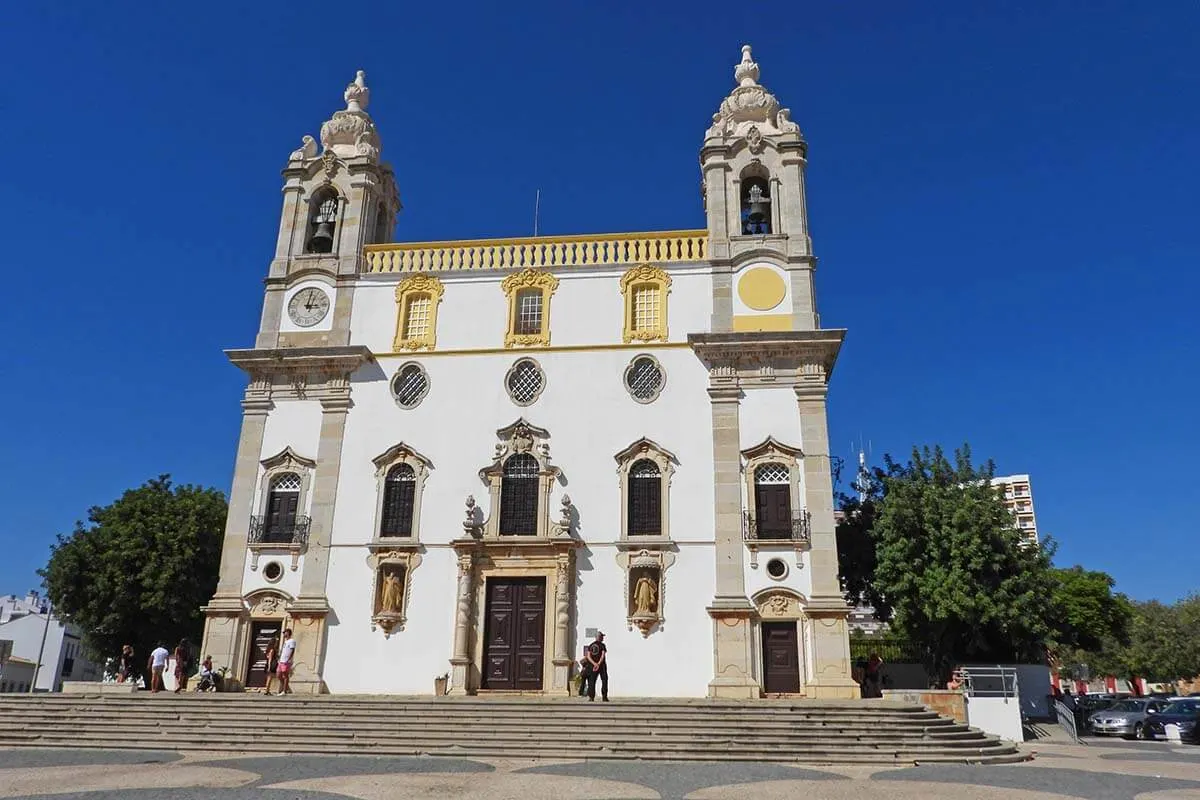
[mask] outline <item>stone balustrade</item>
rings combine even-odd
[[[471,270],[517,270],[529,267],[542,268],[558,268],[649,263],[657,264],[699,262],[707,256],[707,232],[703,230],[563,236],[372,245],[364,248],[368,273],[402,273]]]

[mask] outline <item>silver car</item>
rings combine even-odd
[[[1163,701],[1143,699],[1127,699],[1120,701],[1109,707],[1093,713],[1088,719],[1092,732],[1097,735],[1115,735],[1124,737],[1141,739],[1146,738],[1146,717],[1159,713],[1167,703]]]

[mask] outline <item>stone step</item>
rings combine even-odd
[[[915,751],[903,749],[863,752],[846,748],[822,749],[756,750],[750,753],[728,750],[700,751],[571,747],[559,743],[537,751],[537,758],[647,760],[715,762],[726,761],[747,761],[818,764],[863,764],[876,765],[926,763],[1012,763],[1025,760],[1025,756],[1011,746],[986,747],[949,753]],[[363,755],[415,755],[448,757],[527,758],[531,756],[529,749],[487,743],[476,746],[457,746],[442,748],[403,746],[357,742],[350,744],[327,744],[311,749],[288,742],[281,743],[261,742],[243,750],[245,754],[329,755],[336,754]],[[79,744],[68,735],[21,738],[0,735],[0,746],[71,747],[98,747],[98,743]],[[102,745],[109,749],[162,750],[162,742],[114,741]]]

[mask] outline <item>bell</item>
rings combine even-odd
[[[769,207],[770,199],[763,196],[761,187],[756,184],[751,186],[748,193],[749,211],[747,219],[756,229],[766,222],[769,214]]]
[[[318,223],[315,231],[309,242],[309,251],[315,253],[328,253],[332,252],[334,223],[327,221],[322,221]]]

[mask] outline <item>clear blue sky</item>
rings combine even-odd
[[[160,473],[229,490],[245,377],[224,359],[222,348],[251,346],[278,221],[281,169],[289,152],[335,110],[356,68],[367,69],[375,116],[405,204],[397,237],[420,240],[530,234],[534,189],[542,188],[542,232],[570,233],[703,227],[697,152],[711,115],[730,88],[741,43],[752,43],[764,83],[788,106],[810,142],[809,196],[823,324],[850,329],[830,394],[834,452],[849,458],[860,435],[875,454],[906,454],[912,443],[969,443],[1002,472],[1031,473],[1040,528],[1060,540],[1059,562],[1109,570],[1132,597],[1172,600],[1196,589],[1197,510],[1190,476],[1197,444],[1197,230],[1200,142],[1200,5],[1193,0],[965,2],[352,3],[131,4],[77,2],[12,4],[0,34],[5,166],[0,172],[6,331],[0,535],[0,593],[29,589],[54,537],[98,505]]]

